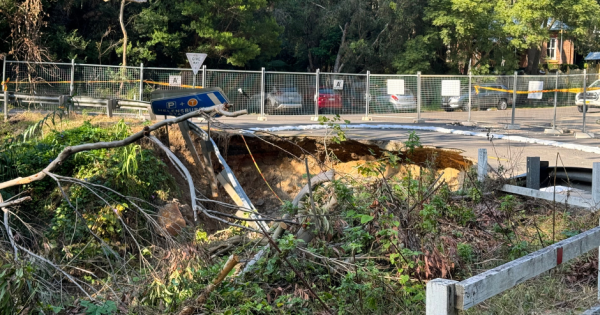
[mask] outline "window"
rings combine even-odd
[[[548,43],[547,50],[547,58],[551,60],[556,60],[556,53],[557,39],[552,37]]]

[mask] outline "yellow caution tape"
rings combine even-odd
[[[552,89],[548,90],[526,91],[516,91],[517,94],[522,94],[543,93],[555,92],[574,93],[579,93],[583,92],[583,88],[571,88],[569,89]],[[479,89],[503,92],[514,93],[514,90],[502,89],[494,88],[490,87],[478,86],[474,86],[477,95],[479,93]],[[588,88],[585,90],[589,91],[600,90],[600,88]]]

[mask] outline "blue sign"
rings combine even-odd
[[[192,90],[188,89],[172,90],[157,90],[152,93],[151,107],[154,114],[157,115],[180,116],[186,114],[204,107],[210,107],[230,102],[220,88],[211,88],[209,89],[198,89]]]

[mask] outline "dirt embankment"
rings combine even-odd
[[[281,203],[274,194],[283,200],[292,200],[296,194],[307,181],[303,158],[308,156],[311,175],[326,171],[315,160],[325,161],[325,150],[323,139],[307,138],[291,138],[281,139],[270,137],[261,139],[248,136],[244,137],[256,162],[264,177],[264,181],[255,165],[241,136],[237,134],[230,134],[213,131],[212,136],[247,194],[260,212],[276,215]],[[410,162],[405,162],[396,168],[388,167],[385,173],[386,177],[405,176],[410,170],[413,176],[418,176],[420,167],[434,167],[452,187],[458,188],[458,174],[473,164],[461,156],[459,152],[432,148],[418,148],[409,156]],[[338,144],[328,144],[328,148],[339,161],[332,164],[338,175],[359,176],[358,167],[366,163],[375,161],[383,156],[388,151],[383,148],[397,147],[402,146],[378,143],[367,143],[351,140]],[[208,197],[210,192],[208,182],[200,167],[196,166],[190,153],[187,149],[177,126],[169,126],[168,143],[166,133],[163,128],[158,133],[159,138],[170,145],[172,151],[176,153],[190,171],[198,188]],[[189,198],[187,184],[178,174],[169,161],[165,159],[167,165],[176,178],[182,194],[182,202],[186,203]],[[218,200],[233,203],[224,189],[220,188]],[[216,171],[222,170],[214,154],[212,160]],[[199,139],[192,137],[197,145],[197,149],[200,153]],[[268,187],[265,180],[271,185],[275,194]],[[213,227],[207,227],[210,231]]]

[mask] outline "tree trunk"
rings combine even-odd
[[[126,56],[127,52],[127,47],[128,39],[124,21],[124,9],[126,0],[121,0],[120,12],[119,19],[120,24],[123,34],[123,59],[122,66],[127,66]]]
[[[540,74],[539,73],[539,62],[541,53],[540,48],[536,47],[534,48],[530,48],[528,51],[528,64],[527,69],[529,74],[534,75]]]
[[[347,31],[348,26],[348,22],[346,22],[344,27],[342,30],[342,35],[341,42],[335,62],[333,73],[337,73],[341,72],[341,65],[340,67],[342,53],[344,48]]]

